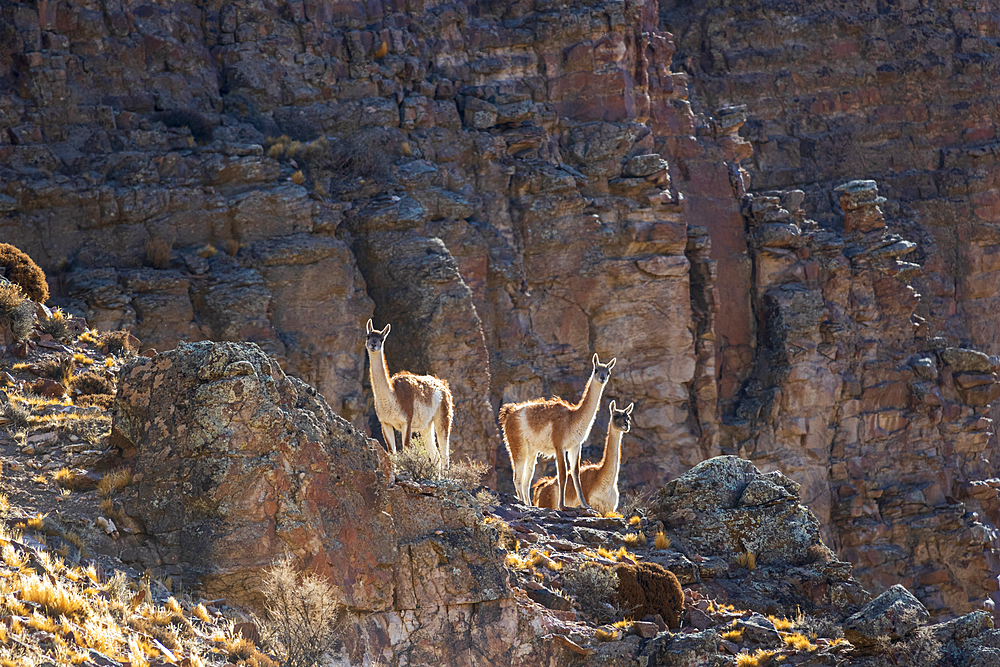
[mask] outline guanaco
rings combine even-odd
[[[573,405],[557,397],[503,405],[499,415],[505,443],[512,463],[514,487],[520,501],[530,506],[530,485],[538,455],[555,456],[560,490],[557,509],[565,509],[565,490],[568,484],[567,477],[571,478],[584,507],[589,507],[581,490],[579,472],[579,461],[582,444],[588,437],[600,403],[600,398],[616,360],[612,358],[608,364],[601,364],[596,352],[592,358],[593,370],[578,404]]]
[[[580,471],[581,484],[585,498],[593,509],[606,514],[616,510],[619,500],[618,482],[621,459],[621,446],[623,435],[631,430],[631,414],[634,407],[634,402],[623,410],[617,410],[616,403],[613,399],[609,406],[611,417],[608,427],[603,456],[600,462],[583,465]],[[556,508],[555,499],[556,477],[544,477],[533,486],[533,500],[536,507]],[[570,507],[581,506],[573,486],[567,486],[565,494],[565,504]]]
[[[402,434],[401,449],[408,447],[412,432],[423,433],[428,450],[436,460],[440,473],[448,467],[450,458],[450,435],[453,411],[453,399],[447,382],[436,377],[414,375],[404,370],[390,377],[384,356],[384,342],[391,329],[390,323],[381,331],[373,329],[372,319],[368,319],[366,345],[369,354],[371,383],[375,400],[375,408],[389,452],[396,454],[395,429]]]

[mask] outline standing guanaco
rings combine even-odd
[[[399,430],[402,435],[401,448],[408,448],[412,432],[422,433],[428,449],[436,459],[439,471],[443,473],[450,463],[450,435],[453,411],[453,399],[447,382],[432,376],[419,376],[403,371],[390,377],[384,356],[384,342],[392,327],[388,323],[382,331],[374,330],[371,318],[367,323],[366,347],[369,355],[371,379],[376,411],[387,446],[393,454],[397,453],[394,430]]]
[[[530,485],[538,455],[555,456],[560,491],[557,509],[565,509],[564,501],[567,477],[571,478],[584,507],[589,507],[581,491],[579,461],[582,444],[588,437],[600,403],[600,398],[616,360],[612,358],[608,364],[601,364],[596,352],[592,358],[593,370],[579,403],[573,405],[557,397],[503,405],[499,417],[513,469],[513,481],[518,498],[524,503],[530,505]],[[569,475],[567,475],[567,458],[569,467]]]
[[[621,460],[621,445],[624,434],[629,432],[631,427],[631,416],[634,406],[633,402],[623,410],[617,410],[616,403],[613,399],[609,406],[611,417],[608,428],[603,456],[600,462],[583,465],[580,471],[581,484],[584,496],[592,508],[605,514],[616,511],[619,500],[618,482]],[[539,480],[533,487],[533,499],[536,507],[556,508],[556,477],[546,477]],[[572,507],[581,505],[573,487],[567,486],[565,494],[565,504]]]

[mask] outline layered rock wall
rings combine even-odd
[[[588,378],[592,353],[619,359],[607,397],[639,404],[636,427],[625,443],[625,476],[632,484],[660,480],[716,452],[712,287],[714,278],[708,234],[687,222],[676,177],[700,179],[675,167],[681,155],[706,172],[717,168],[713,137],[697,138],[684,80],[668,69],[673,45],[658,29],[656,2],[617,1],[562,5],[467,3],[283,3],[277,12],[252,3],[7,4],[0,12],[12,55],[2,62],[4,215],[0,229],[48,270],[60,302],[102,328],[131,327],[156,350],[204,338],[255,341],[287,369],[316,386],[343,417],[363,426],[372,416],[360,333],[368,316],[394,325],[387,351],[390,368],[437,374],[450,382],[457,402],[454,454],[498,463],[502,487],[509,478],[494,415],[501,402],[558,394],[575,401]],[[312,157],[261,148],[282,134],[311,144]],[[594,433],[606,427],[603,409]],[[601,434],[590,452],[599,458]],[[335,148],[342,162],[329,168]]]

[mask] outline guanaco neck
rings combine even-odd
[[[617,479],[620,469],[620,451],[623,435],[623,431],[616,429],[611,422],[609,426],[602,458],[599,464],[598,477],[600,481]]]
[[[393,397],[393,392],[390,380],[390,376],[384,356],[384,348],[376,351],[369,350],[370,370],[372,388],[375,395],[377,396]]]
[[[588,436],[599,406],[604,386],[605,385],[595,380],[596,372],[590,376],[579,403],[573,409],[575,424],[586,423],[587,436]]]

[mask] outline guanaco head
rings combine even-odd
[[[376,352],[381,350],[385,339],[391,330],[391,325],[387,323],[386,327],[380,331],[373,328],[373,324],[370,318],[367,323],[367,329],[366,346],[369,351]]]
[[[592,360],[594,368],[593,372],[596,376],[597,379],[602,385],[607,383],[610,377],[610,372],[616,362],[616,358],[612,358],[606,365],[599,362],[598,354],[595,353]]]
[[[631,426],[631,414],[634,407],[634,403],[630,403],[628,407],[623,410],[617,410],[616,403],[613,399],[610,403],[609,408],[611,415],[611,423],[613,428],[624,433],[629,433]]]

